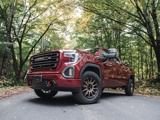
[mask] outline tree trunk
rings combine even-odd
[[[157,73],[158,71],[157,75],[157,79],[160,83],[160,48],[158,51],[158,49],[155,51],[157,63]]]
[[[152,73],[154,73],[153,69],[154,71],[153,66],[153,51],[151,46],[150,48],[150,64],[151,62],[150,67],[150,78],[152,79],[154,74]]]
[[[16,81],[16,83],[19,83],[20,82],[19,75],[18,63],[16,57],[13,45],[10,47],[10,48],[12,55],[13,65],[13,69],[15,73]]]
[[[7,62],[8,58],[7,55],[4,54],[2,60],[2,64],[0,70],[0,79],[2,79],[6,77],[7,73],[7,69],[6,65],[7,67]]]
[[[18,75],[17,73],[16,77],[18,81],[18,83],[22,83],[23,81],[22,80],[23,78],[22,71],[18,71]]]
[[[121,37],[121,33],[120,29],[118,29],[118,33],[117,38],[118,42],[118,46],[119,56],[121,60],[121,39],[120,35]]]
[[[138,80],[140,80],[140,53],[138,51]]]
[[[144,78],[143,68],[143,64],[144,60],[143,62],[143,56],[141,52],[141,80],[145,79]]]

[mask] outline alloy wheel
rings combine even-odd
[[[98,91],[98,85],[96,81],[93,77],[88,77],[83,81],[82,86],[82,92],[85,97],[89,99],[92,99],[93,98],[97,95]]]

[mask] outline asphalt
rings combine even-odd
[[[131,97],[130,96],[126,96],[123,94],[111,93],[107,92],[103,93],[103,94],[98,103],[94,104],[86,105],[77,104],[74,100],[71,93],[67,92],[59,92],[53,99],[49,100],[43,100],[39,98],[35,95],[33,91],[32,92],[28,92],[16,95],[6,98],[0,100],[0,120],[160,120],[160,99],[158,98],[153,98],[141,96],[137,96],[135,95]]]

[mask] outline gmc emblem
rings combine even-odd
[[[48,60],[48,57],[39,57],[35,59],[35,61],[39,61]]]

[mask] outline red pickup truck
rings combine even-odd
[[[132,96],[134,92],[134,71],[128,66],[122,63],[117,55],[116,49],[96,48],[91,49],[83,50],[58,50],[45,52],[37,54],[31,57],[30,62],[30,68],[27,77],[28,85],[33,88],[36,94],[41,98],[51,98],[56,95],[58,91],[70,91],[73,95],[76,100],[81,103],[86,104],[94,103],[98,101],[102,93],[104,88],[124,88],[126,95]]]

